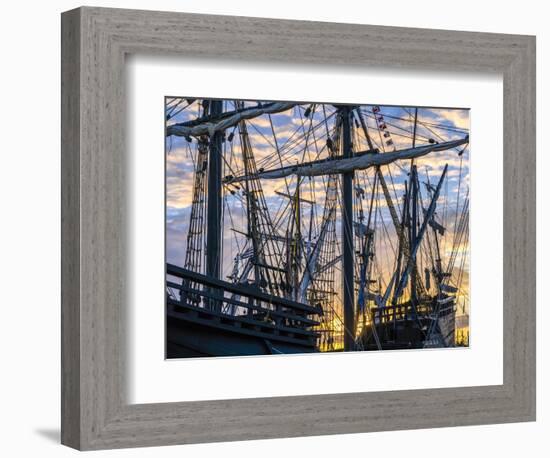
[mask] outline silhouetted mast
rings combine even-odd
[[[355,309],[354,286],[354,244],[353,221],[353,184],[354,170],[342,174],[342,253],[343,261],[342,265],[343,289],[344,321],[344,350],[349,351],[355,349]],[[350,118],[350,108],[346,106],[339,108],[342,119],[342,154],[344,158],[353,158]]]
[[[222,255],[221,250],[222,246],[221,241],[222,201],[222,149],[223,133],[218,131],[210,137],[209,149],[208,178],[207,211],[207,230],[206,253],[206,274],[218,280],[221,276],[221,264],[220,260]],[[211,100],[209,110],[211,116],[219,116],[223,110],[223,102],[220,100]]]

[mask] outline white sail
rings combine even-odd
[[[441,151],[457,147],[465,144],[469,142],[469,138],[467,135],[465,138],[447,142],[437,143],[385,153],[357,153],[353,158],[329,159],[288,166],[272,170],[265,171],[258,173],[258,177],[264,179],[276,179],[285,177],[294,174],[300,176],[315,176],[349,172],[366,169],[375,166],[387,165],[398,160],[411,159],[420,157],[435,151]],[[226,180],[232,182],[237,182],[246,180],[252,178],[247,176],[242,176]]]
[[[266,114],[272,114],[286,111],[297,105],[297,103],[279,102],[247,108],[231,113],[226,113],[226,115],[220,118],[215,118],[211,121],[207,120],[198,124],[183,123],[179,124],[175,124],[167,126],[167,136],[173,135],[187,137],[192,136],[197,137],[203,135],[213,136],[215,132],[223,131],[238,124],[240,121],[254,118]]]

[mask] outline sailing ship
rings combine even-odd
[[[466,265],[468,258],[469,200],[467,175],[468,129],[419,115],[419,108],[360,105],[226,100],[167,97],[166,102],[167,158],[178,141],[192,172],[185,223],[180,230],[185,242],[177,260],[169,256],[166,268],[166,357],[171,358],[206,356],[227,356],[424,348],[455,346],[457,312],[467,317]]]

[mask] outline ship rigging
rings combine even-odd
[[[166,129],[167,159],[178,151],[176,172],[168,183],[181,183],[181,175],[189,176],[187,189],[177,195],[184,200],[179,248],[168,254],[166,291],[167,303],[167,357],[244,355],[444,347],[456,346],[456,316],[468,314],[468,236],[469,232],[468,129],[437,118],[431,110],[405,107],[175,98],[166,98]]]

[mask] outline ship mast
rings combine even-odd
[[[399,297],[403,291],[413,268],[416,263],[416,255],[427,228],[429,222],[433,217],[443,182],[447,173],[448,165],[445,165],[443,171],[433,195],[422,224],[417,233],[415,233],[415,239],[411,241],[410,245],[411,249],[409,259],[405,269],[401,274],[401,278],[397,287],[395,297]]]
[[[222,132],[216,131],[209,140],[208,180],[207,197],[206,264],[206,275],[216,279],[221,279],[221,262],[220,262],[222,247],[221,239],[222,203],[222,148],[223,136]],[[220,100],[210,100],[209,107],[210,116],[218,116],[222,114],[223,110],[223,102]],[[221,301],[211,301],[210,307],[214,310],[220,311],[221,307]]]
[[[206,253],[206,275],[218,279],[221,277],[221,227],[222,205],[222,146],[223,136],[222,132],[218,131],[210,138],[209,146],[207,210],[207,230]],[[220,100],[210,100],[210,115],[215,116],[221,115],[223,111],[223,102]]]
[[[353,221],[353,186],[354,170],[342,173],[342,267],[343,289],[344,323],[344,351],[354,350],[355,346],[355,309],[354,286],[354,244]],[[353,157],[351,128],[350,117],[351,111],[349,106],[343,106],[339,108],[339,113],[342,119],[342,156],[349,159]]]
[[[411,211],[412,209],[411,217],[409,222],[410,226],[410,242],[409,246],[413,249],[417,242],[418,216],[418,178],[416,165],[412,165],[411,170]],[[416,256],[411,254],[409,261],[412,265],[410,272],[410,294],[414,312],[416,311],[417,299],[417,267]]]

